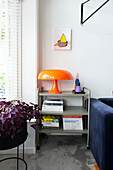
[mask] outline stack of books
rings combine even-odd
[[[43,115],[42,118],[41,122],[42,120],[42,128],[52,128],[59,129],[59,116],[55,116]]]
[[[82,116],[72,115],[65,115],[67,116],[63,116],[63,129],[66,130],[83,130],[83,125]]]
[[[47,99],[43,101],[42,107],[42,111],[56,111],[63,112],[63,100],[59,99]]]

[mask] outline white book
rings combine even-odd
[[[58,111],[63,112],[63,108],[55,107],[53,108],[49,107],[51,108],[46,107],[48,108],[44,107],[42,107],[42,111]]]
[[[43,127],[59,127],[59,122],[55,123],[51,122],[42,122]]]
[[[42,111],[62,111],[63,113],[63,105],[59,106],[54,105],[56,106],[46,105],[42,105]]]
[[[42,107],[45,108],[63,108],[63,105],[44,105],[43,103]]]
[[[63,100],[59,99],[47,99],[42,102],[45,104],[50,104],[48,103],[53,104],[63,104]]]
[[[43,105],[48,106],[62,106],[64,104],[62,103],[43,103]]]

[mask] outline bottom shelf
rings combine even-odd
[[[88,130],[87,129],[81,130],[70,130],[56,129],[43,129],[39,130],[39,133],[74,133],[83,134],[87,134],[88,132]]]

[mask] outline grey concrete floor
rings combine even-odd
[[[82,136],[72,136],[68,135],[64,136],[43,135],[43,136],[41,139],[40,150],[38,150],[36,154],[27,154],[25,155],[25,159],[28,165],[28,170],[89,170],[89,167],[87,167],[86,163],[89,159],[93,159],[93,156],[90,150],[91,149],[87,149],[86,144],[86,138]],[[0,170],[16,170],[16,161],[9,160],[1,163],[0,164]],[[20,169],[18,170],[23,170],[25,169],[23,164],[24,163],[20,162]],[[8,155],[0,155],[0,159],[6,156]]]

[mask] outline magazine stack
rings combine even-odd
[[[43,101],[42,107],[42,111],[56,111],[63,112],[63,100],[59,99],[47,99]]]
[[[43,115],[42,118],[41,122],[42,120],[42,128],[50,128],[59,129],[59,116],[55,116]]]
[[[64,115],[63,118],[63,129],[66,130],[83,130],[83,125],[82,116],[74,115]]]

